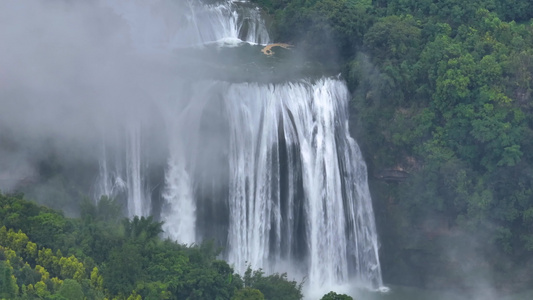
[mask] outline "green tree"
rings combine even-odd
[[[33,285],[34,289],[36,295],[41,299],[47,298],[51,294],[47,287],[46,283],[42,281],[40,281]]]
[[[42,212],[37,215],[29,218],[29,222],[31,222],[31,234],[32,240],[39,242],[42,246],[50,247],[54,246],[54,244],[58,242],[59,235],[64,234],[64,229],[67,223],[64,217],[54,212]]]
[[[124,244],[123,246],[115,248],[111,251],[110,256],[102,272],[104,280],[104,288],[108,289],[112,294],[117,295],[115,294],[129,295],[134,289],[136,281],[140,281],[143,279],[142,272],[144,259],[141,254],[138,247],[132,244]]]
[[[60,273],[63,278],[68,279],[74,279],[80,282],[85,276],[85,268],[83,263],[79,262],[77,258],[73,255],[69,257],[62,257],[59,259]]]
[[[57,294],[67,299],[74,300],[84,300],[85,296],[83,292],[82,287],[78,281],[71,279],[65,279],[62,285]]]
[[[121,208],[116,199],[108,197],[104,195],[99,199],[95,205],[93,200],[86,198],[83,199],[80,205],[80,212],[82,219],[86,219],[89,221],[101,221],[113,223],[118,222],[121,218]]]
[[[156,239],[161,232],[163,232],[162,227],[162,222],[154,222],[152,216],[139,218],[138,216],[134,216],[133,220],[125,219],[123,223],[125,230],[125,236],[130,239],[134,240],[143,241],[147,241]]]
[[[302,299],[303,297],[301,290],[303,282],[299,284],[295,281],[288,281],[286,273],[280,274],[276,273],[268,276],[264,276],[264,272],[261,270],[252,271],[250,267],[248,267],[243,278],[245,287],[256,289],[261,291],[266,299],[278,299],[282,300],[297,299]]]
[[[420,47],[422,43],[421,36],[422,32],[415,20],[412,16],[398,17],[400,16],[388,16],[378,21],[368,30],[364,36],[364,44],[374,58],[383,61],[389,59],[401,60],[410,59],[415,59],[417,54],[420,52]]]
[[[236,292],[232,298],[232,300],[264,300],[265,298],[263,294],[259,290],[247,287],[244,288],[237,291]]]
[[[92,286],[98,290],[101,290],[103,287],[103,278],[99,273],[98,268],[95,266],[91,272],[90,277],[90,279]]]
[[[38,263],[45,268],[50,272],[55,275],[59,275],[60,273],[60,267],[59,262],[60,258],[59,258],[53,254],[52,250],[47,248],[42,249],[38,251],[37,263]]]
[[[13,299],[17,295],[19,290],[16,281],[16,279],[13,274],[13,269],[10,264],[6,261],[0,261],[0,298]]]
[[[353,300],[353,298],[347,295],[343,294],[338,294],[332,291],[322,297],[321,300]]]

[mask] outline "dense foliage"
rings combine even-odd
[[[353,129],[365,155],[371,176],[385,178],[379,174],[400,172],[404,177],[389,176],[386,181],[371,177],[371,185],[382,243],[382,264],[386,281],[431,286],[468,285],[477,284],[466,280],[474,274],[486,274],[491,285],[527,285],[533,259],[533,118],[532,110],[533,54],[532,2],[528,0],[481,0],[469,1],[447,0],[372,0],[255,0],[272,14],[274,34],[278,42],[289,42],[307,50],[314,59],[329,63],[334,54],[352,91]]]
[[[343,294],[338,294],[332,291],[322,297],[321,300],[353,300],[353,298],[347,295]]]
[[[168,240],[160,240],[161,224],[149,218],[120,219],[120,210],[114,201],[105,197],[95,206],[88,202],[83,203],[82,219],[68,219],[58,212],[22,199],[21,195],[0,195],[0,299],[126,299],[130,300],[149,299],[302,299],[301,284],[288,280],[286,274],[275,274],[267,276],[261,271],[248,270],[243,279],[224,261],[217,259],[218,252],[211,243],[187,247]]]

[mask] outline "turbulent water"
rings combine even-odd
[[[236,83],[209,80],[177,84],[182,90],[179,96],[158,101],[157,107],[159,124],[167,151],[163,179],[154,182],[151,178],[154,168],[148,158],[151,148],[145,123],[139,122],[128,125],[120,137],[106,136],[101,151],[100,174],[95,191],[96,197],[107,195],[126,198],[129,216],[157,214],[164,222],[165,234],[181,243],[193,244],[214,237],[225,249],[224,255],[239,273],[249,266],[255,269],[262,268],[268,272],[287,271],[306,276],[309,287],[325,287],[347,283],[354,279],[359,283],[373,287],[382,287],[377,236],[367,181],[367,170],[357,144],[349,135],[347,109],[348,91],[341,78],[323,78],[318,80],[302,80],[280,84]],[[183,47],[194,47],[214,43],[224,46],[242,43],[265,44],[270,40],[259,10],[247,3],[221,2],[209,5],[188,1],[110,1],[105,3],[129,23],[132,42],[143,52],[171,51]]]
[[[381,285],[377,255],[377,241],[366,177],[366,169],[355,141],[349,136],[346,114],[347,89],[341,81],[334,79],[322,79],[314,83],[303,82],[274,85],[236,84],[229,86],[223,97],[227,108],[230,122],[229,205],[230,218],[228,239],[229,251],[228,257],[240,272],[249,264],[254,268],[268,268],[273,263],[297,260],[306,257],[302,262],[306,265],[310,282],[330,285],[345,280],[352,274]]]
[[[267,44],[270,39],[263,20],[258,9],[246,5],[225,1],[216,2],[209,5],[205,5],[193,0],[171,1],[156,0],[152,1],[131,0],[105,1],[130,24],[133,39],[138,49],[145,50],[161,49],[166,50],[176,48],[195,46],[216,42],[223,43],[232,43],[243,41],[259,44]]]

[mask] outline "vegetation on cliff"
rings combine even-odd
[[[368,163],[373,197],[382,244],[382,259],[385,281],[430,286],[458,285],[467,287],[480,284],[527,286],[533,259],[533,117],[532,110],[533,50],[532,3],[526,0],[427,1],[409,0],[313,0],[309,1],[255,0],[273,15],[274,23],[272,27],[276,41],[289,43],[306,50],[309,56],[326,64],[335,63],[339,65],[352,92],[352,128]],[[483,282],[471,282],[475,274],[483,274]],[[400,172],[402,179],[379,175]]]

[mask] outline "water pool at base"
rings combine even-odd
[[[529,300],[533,299],[533,290],[526,291],[518,293],[503,295],[494,291],[489,288],[472,291],[460,291],[428,290],[410,287],[400,286],[389,286],[390,290],[386,293],[364,290],[357,290],[349,294],[355,299],[353,300]]]

